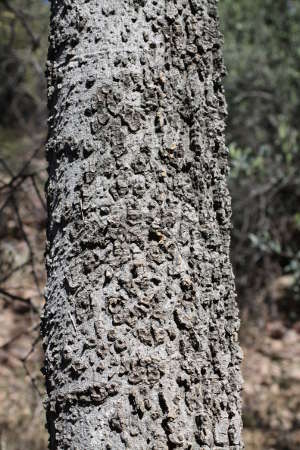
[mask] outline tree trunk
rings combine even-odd
[[[52,0],[49,60],[48,64],[50,117],[48,146],[49,178],[47,190],[49,215],[47,254],[48,280],[42,330],[44,340],[47,399],[47,417],[51,449],[95,450],[106,449],[164,450],[177,448],[209,450],[218,448],[241,449],[240,387],[241,383],[239,366],[241,358],[237,335],[239,324],[232,271],[229,256],[230,232],[230,200],[226,185],[227,155],[223,134],[226,109],[222,86],[223,66],[215,0]]]

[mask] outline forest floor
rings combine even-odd
[[[0,223],[0,282],[6,272],[12,273],[10,277],[0,284],[1,289],[21,298],[31,299],[33,307],[27,303],[7,296],[0,291],[0,450],[47,450],[47,440],[43,403],[44,391],[42,374],[39,372],[42,364],[42,352],[39,337],[39,316],[32,308],[41,306],[41,297],[39,291],[43,289],[45,278],[43,266],[45,212],[42,202],[29,179],[18,196],[19,218],[23,219],[21,225],[15,208],[8,208]],[[260,329],[242,321],[243,340],[242,344],[245,356],[243,365],[244,389],[244,437],[247,450],[298,450],[300,446],[300,322],[296,322],[292,327],[288,328],[279,319],[266,323]],[[27,264],[21,270],[13,271],[30,259],[34,255],[35,281],[33,276],[31,264]]]
[[[249,346],[243,345],[244,354],[243,373],[245,382],[244,387],[244,431],[246,450],[300,450],[300,334],[299,323],[289,329],[284,327],[282,321],[268,323],[265,331],[259,335],[253,345]]]

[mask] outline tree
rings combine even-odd
[[[232,271],[229,256],[230,232],[230,200],[226,185],[227,155],[223,134],[226,109],[222,86],[223,67],[216,0],[121,0],[117,1],[77,0],[52,0],[52,6],[48,71],[48,90],[50,114],[48,147],[49,177],[47,192],[49,213],[47,255],[48,280],[42,330],[44,339],[47,398],[47,417],[51,449],[93,450],[98,449],[211,449],[216,448],[241,449],[240,388],[240,353],[237,334],[239,325]]]

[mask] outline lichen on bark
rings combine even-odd
[[[240,405],[240,368],[241,354],[238,342],[239,323],[232,270],[229,257],[230,233],[230,199],[226,185],[227,151],[224,141],[224,120],[227,112],[221,80],[224,75],[216,0],[52,0],[49,58],[48,64],[49,134],[47,149],[49,176],[47,192],[49,214],[46,259],[48,278],[42,326],[45,354],[45,369],[47,393],[47,418],[51,450],[149,449],[154,450],[181,449],[242,449]]]

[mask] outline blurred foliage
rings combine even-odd
[[[40,371],[42,355],[39,339],[39,309],[42,304],[42,291],[44,284],[44,266],[43,262],[45,218],[45,209],[43,195],[43,186],[46,175],[43,146],[47,131],[46,86],[44,71],[47,48],[49,5],[43,0],[0,0],[0,103],[1,107],[0,124],[0,380],[0,450],[44,450],[47,446],[47,435],[44,429],[44,412],[41,397],[44,391],[44,383]]]
[[[17,165],[18,162],[23,163],[21,156],[45,137],[46,123],[46,103],[44,70],[47,47],[47,38],[49,7],[46,2],[39,0],[0,0],[0,101],[2,113],[0,117],[0,156],[4,157],[8,162]]]
[[[296,0],[220,0],[220,12],[225,42],[225,62],[229,71],[225,83],[229,114],[227,126],[227,139],[231,160],[230,186],[233,199],[233,235],[232,254],[241,304],[247,311],[256,315],[262,314],[255,303],[256,294],[275,278],[284,273],[290,273],[294,275],[293,293],[295,302],[299,299],[300,263],[300,173],[298,169],[300,160],[299,146],[300,82],[300,2]]]

